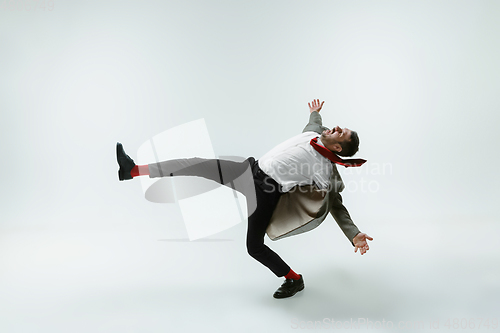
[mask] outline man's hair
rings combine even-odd
[[[357,132],[353,131],[351,131],[351,137],[349,141],[341,143],[342,151],[336,154],[340,155],[338,156],[348,157],[352,156],[358,151],[359,147],[359,138]]]

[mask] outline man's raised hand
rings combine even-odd
[[[354,252],[358,252],[357,251],[359,247],[360,253],[362,256],[367,250],[368,252],[369,248],[367,241],[368,240],[372,241],[374,239],[373,238],[364,233],[359,233],[354,237],[353,241],[355,248]]]
[[[314,99],[311,106],[311,103],[308,103],[308,105],[310,109],[310,113],[314,112],[315,111],[320,112],[321,109],[324,103],[324,100],[320,105],[319,100],[320,99],[316,99],[315,101]]]

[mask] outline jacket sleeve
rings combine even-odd
[[[316,132],[320,132],[322,127],[322,118],[320,114],[316,111],[314,111],[310,113],[309,123],[304,128],[303,132],[312,131]]]
[[[346,208],[343,204],[341,195],[337,192],[333,192],[331,200],[330,212],[333,217],[346,236],[352,244],[354,246],[353,242],[353,238],[360,232],[356,225],[353,222]]]

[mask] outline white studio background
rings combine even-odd
[[[494,149],[499,142],[500,34],[500,3],[496,1],[57,1],[21,1],[0,1],[0,143],[1,147],[0,296],[0,332],[163,332],[174,328],[189,331],[294,331],[294,324],[331,318],[342,320],[364,317],[374,321],[440,321],[442,330],[447,319],[494,318],[500,292],[497,243],[499,215],[496,204],[500,196],[500,181],[496,171],[500,158]],[[367,255],[352,254],[352,248],[331,218],[313,232],[270,244],[295,270],[304,274],[307,287],[303,293],[281,303],[270,297],[281,281],[247,255],[244,242],[246,227],[243,223],[204,241],[188,242],[179,208],[174,204],[153,204],[144,199],[139,181],[118,182],[115,145],[119,140],[133,158],[142,142],[167,129],[201,118],[205,120],[216,155],[259,157],[280,142],[300,132],[309,118],[307,103],[316,98],[326,101],[321,112],[325,126],[345,126],[358,131],[361,142],[359,156],[369,161],[361,170],[340,169],[348,187],[342,196],[357,226],[375,238]]]

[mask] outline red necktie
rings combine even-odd
[[[353,166],[358,167],[365,163],[367,161],[363,159],[343,159],[341,158],[330,150],[323,146],[318,144],[317,143],[318,137],[311,139],[310,143],[318,153],[325,157],[331,161],[337,164],[342,165],[346,167],[351,167]]]

